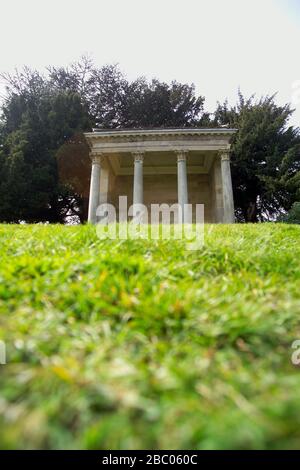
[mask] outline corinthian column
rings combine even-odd
[[[91,178],[90,185],[89,203],[88,218],[88,222],[92,223],[96,223],[96,211],[99,204],[100,190],[100,186],[101,164],[102,156],[101,152],[96,154],[92,154],[91,158],[92,160]]]
[[[224,217],[223,222],[228,224],[235,223],[233,193],[231,176],[230,161],[229,150],[220,150],[221,165],[222,185],[223,195]]]
[[[178,194],[178,203],[182,210],[183,220],[184,222],[185,206],[188,203],[188,197],[187,174],[187,169],[186,156],[188,152],[180,150],[176,150],[175,152],[177,155],[177,172]]]
[[[134,171],[133,192],[133,204],[143,204],[143,167],[144,153],[139,151],[133,153],[134,161]]]

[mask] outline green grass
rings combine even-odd
[[[300,337],[300,226],[267,224],[254,226],[207,226],[204,248],[199,251],[186,251],[182,241],[99,241],[93,227],[31,226],[0,226],[0,337],[7,345],[7,365],[0,365],[0,448],[82,448],[93,449],[150,448],[247,449],[300,448],[300,369],[291,364],[292,342]]]

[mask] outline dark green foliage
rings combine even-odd
[[[153,80],[150,84],[144,79],[140,79],[128,85],[123,107],[124,113],[122,117],[122,127],[141,127],[147,128],[156,127],[200,127],[204,121],[205,117],[203,113],[204,98],[200,97],[196,98],[194,87],[178,83],[174,81],[170,85]]]
[[[131,82],[126,79],[116,65],[107,65],[97,69],[88,58],[83,57],[81,61],[73,64],[68,68],[49,68],[50,83],[57,90],[70,90],[79,94],[83,99],[89,110],[89,115],[93,121],[93,125],[102,128],[140,128],[201,126],[209,123],[209,116],[203,112],[204,98],[195,96],[195,89],[193,85],[182,84],[175,81],[168,84],[155,79],[149,82],[143,77]]]
[[[280,221],[291,224],[300,224],[300,202],[295,202],[289,211],[286,215],[280,218]]]
[[[58,177],[56,154],[63,143],[71,139],[74,133],[90,128],[88,114],[83,105],[80,96],[75,92],[52,89],[46,79],[35,72],[25,69],[23,74],[15,77],[6,77],[9,82],[8,95],[2,109],[3,113],[1,135],[3,144],[0,156],[2,161],[1,170],[3,174],[0,183],[0,220],[8,222],[17,222],[23,220],[30,222],[44,221],[55,222],[64,222],[66,214],[66,207],[78,206],[78,199],[74,193],[60,183]]]

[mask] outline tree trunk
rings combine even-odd
[[[256,201],[252,202],[250,202],[247,208],[246,222],[252,223],[256,223],[258,222],[257,211],[257,206]]]
[[[87,221],[88,215],[88,211],[89,199],[85,197],[83,197],[82,202],[82,208],[80,216],[80,222],[83,223]]]

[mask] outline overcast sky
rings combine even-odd
[[[167,81],[176,80],[195,84],[197,93],[206,96],[206,109],[213,112],[217,100],[222,101],[227,97],[231,103],[235,103],[238,86],[246,94],[271,94],[278,91],[277,103],[293,102],[297,110],[291,123],[300,126],[300,0],[295,0],[0,0],[1,24],[0,32],[1,58],[0,71],[11,71],[16,67],[20,68],[25,64],[41,70],[48,65],[65,65],[87,53],[94,57],[96,64],[100,66],[107,63],[117,63],[130,80],[142,75],[150,79],[154,77]]]

